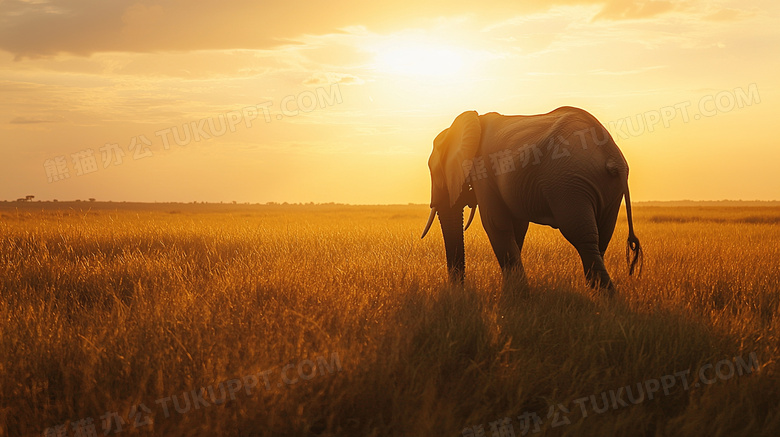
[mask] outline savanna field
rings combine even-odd
[[[500,270],[478,219],[466,233],[466,282],[463,288],[447,284],[444,248],[438,222],[424,241],[419,238],[429,213],[428,206],[224,205],[26,202],[0,204],[0,436],[160,435],[165,436],[483,436],[559,435],[576,436],[775,436],[780,434],[780,314],[780,207],[679,207],[634,205],[635,229],[645,252],[642,275],[629,277],[625,257],[626,221],[623,209],[605,259],[619,295],[611,300],[587,288],[577,252],[556,230],[532,224],[522,254],[531,289],[527,296],[502,293]]]

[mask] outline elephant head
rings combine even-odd
[[[473,218],[476,207],[476,197],[468,182],[472,166],[468,165],[476,155],[480,145],[481,129],[479,117],[476,111],[468,111],[459,115],[448,129],[443,130],[435,139],[433,150],[428,162],[432,180],[431,199],[431,212],[425,229],[421,238],[426,235],[436,215],[438,215],[444,238],[448,270],[451,280],[462,282],[465,269],[465,255],[463,233],[463,208],[468,204],[471,208],[471,215],[466,226],[467,229]]]

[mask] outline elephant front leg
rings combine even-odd
[[[514,240],[510,238],[506,244],[506,248],[502,247],[500,252],[502,255],[499,262],[501,267],[503,280],[502,287],[502,293],[507,296],[514,295],[527,295],[529,290],[526,274],[522,263],[520,251]],[[495,245],[494,252],[496,252]]]
[[[521,258],[524,241],[529,225],[529,221],[517,220],[513,224],[513,229],[514,237],[517,248],[517,254],[513,264],[507,266],[507,269],[503,269],[504,279],[504,292],[512,292],[516,290],[521,294],[528,295],[529,289],[527,278]]]
[[[519,259],[514,265],[502,268],[503,278],[502,294],[506,295],[512,295],[525,296],[529,294],[529,288],[525,271],[521,261]]]
[[[509,214],[491,214],[485,212],[486,208],[480,210],[481,218],[492,248],[501,268],[503,276],[503,285],[502,290],[504,294],[515,294],[518,290],[522,293],[528,290],[526,277],[521,258],[521,250],[517,243],[518,236],[517,231],[521,231],[523,235],[519,235],[519,241],[523,241],[529,223],[518,228],[511,220]]]

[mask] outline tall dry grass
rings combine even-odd
[[[636,207],[636,228],[646,253],[643,275],[629,279],[624,258],[626,223],[621,216],[605,261],[620,291],[616,299],[608,300],[586,289],[577,254],[557,231],[533,225],[522,255],[532,288],[528,298],[501,295],[501,273],[479,223],[466,233],[467,279],[464,289],[447,285],[441,233],[436,229],[423,241],[418,237],[429,211],[423,206],[225,206],[86,204],[41,208],[40,203],[0,207],[0,436],[43,435],[47,428],[64,424],[68,435],[75,435],[79,420],[91,418],[99,436],[103,433],[101,416],[114,411],[125,421],[121,434],[266,436],[468,435],[482,429],[491,436],[491,423],[509,416],[518,437],[522,430],[520,415],[530,411],[540,415],[540,435],[776,435],[780,429],[780,389],[776,365],[779,349],[780,209]],[[702,367],[754,353],[760,368],[750,373],[683,389],[679,378],[668,394],[584,417],[575,400],[689,369],[693,381]],[[242,386],[228,402],[216,406],[206,394],[208,405],[178,413],[168,402],[169,418],[156,401],[233,380],[268,371],[269,387],[261,383],[248,395]],[[326,356],[332,370],[289,384],[281,378],[284,366],[316,361]],[[144,404],[153,423],[135,428],[129,414]],[[569,425],[555,426],[549,410],[567,406]]]

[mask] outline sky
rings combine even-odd
[[[509,115],[545,113],[564,105],[581,107],[593,114],[609,129],[629,163],[632,200],[780,200],[778,135],[774,131],[780,112],[780,4],[775,1],[688,0],[416,1],[370,2],[354,0],[313,1],[99,0],[0,0],[0,199],[11,200],[33,194],[37,200],[66,200],[256,202],[429,203],[430,179],[427,163],[435,136],[463,111],[496,112]]]

